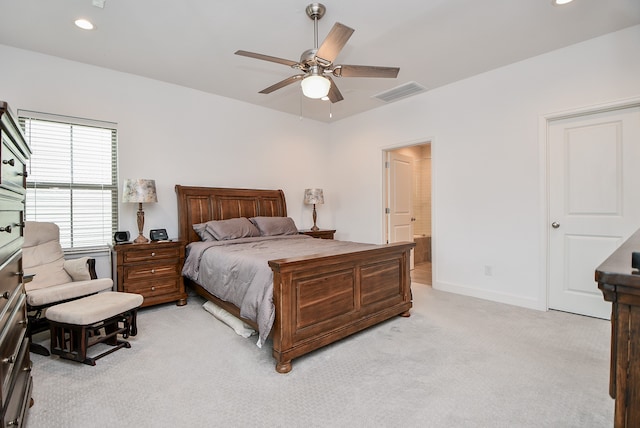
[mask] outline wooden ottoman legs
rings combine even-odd
[[[129,348],[132,346],[125,340],[118,340],[117,335],[121,333],[124,339],[130,335],[134,337],[137,333],[137,307],[103,321],[89,325],[76,325],[50,321],[51,341],[51,353],[66,359],[70,359],[90,365],[95,365],[97,360],[123,347]],[[99,343],[104,343],[113,347],[94,357],[87,357],[87,349]],[[90,333],[103,328],[106,334],[90,338]]]

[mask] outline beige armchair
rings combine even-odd
[[[65,261],[59,238],[59,229],[56,224],[47,222],[32,222],[28,221],[25,225],[24,232],[23,257],[23,269],[25,276],[25,284],[28,319],[27,333],[30,338],[34,334],[48,329],[48,323],[44,315],[47,308],[63,302],[70,301],[112,288],[113,282],[111,278],[102,278],[98,279],[95,270],[95,260],[87,257]],[[48,350],[40,345],[31,343],[31,351],[43,355],[49,355]]]

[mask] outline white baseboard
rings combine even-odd
[[[444,291],[476,298],[498,302],[531,309],[545,311],[547,310],[546,303],[536,299],[519,296],[516,295],[485,290],[439,281],[434,281],[432,287],[437,290]]]

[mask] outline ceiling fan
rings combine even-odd
[[[306,8],[306,15],[314,21],[314,48],[303,52],[298,62],[272,56],[240,50],[234,54],[282,64],[298,69],[303,73],[291,76],[262,90],[258,93],[268,94],[300,80],[304,95],[310,98],[320,99],[327,97],[333,104],[344,99],[332,77],[362,77],[385,78],[396,78],[400,69],[396,67],[386,67],[359,65],[333,64],[334,61],[355,30],[337,22],[332,28],[320,46],[318,48],[318,20],[322,18],[326,11],[326,7],[319,3],[311,3]]]

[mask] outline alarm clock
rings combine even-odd
[[[150,230],[150,239],[151,241],[155,241],[168,240],[168,236],[166,230],[167,229],[152,229],[154,230]]]

